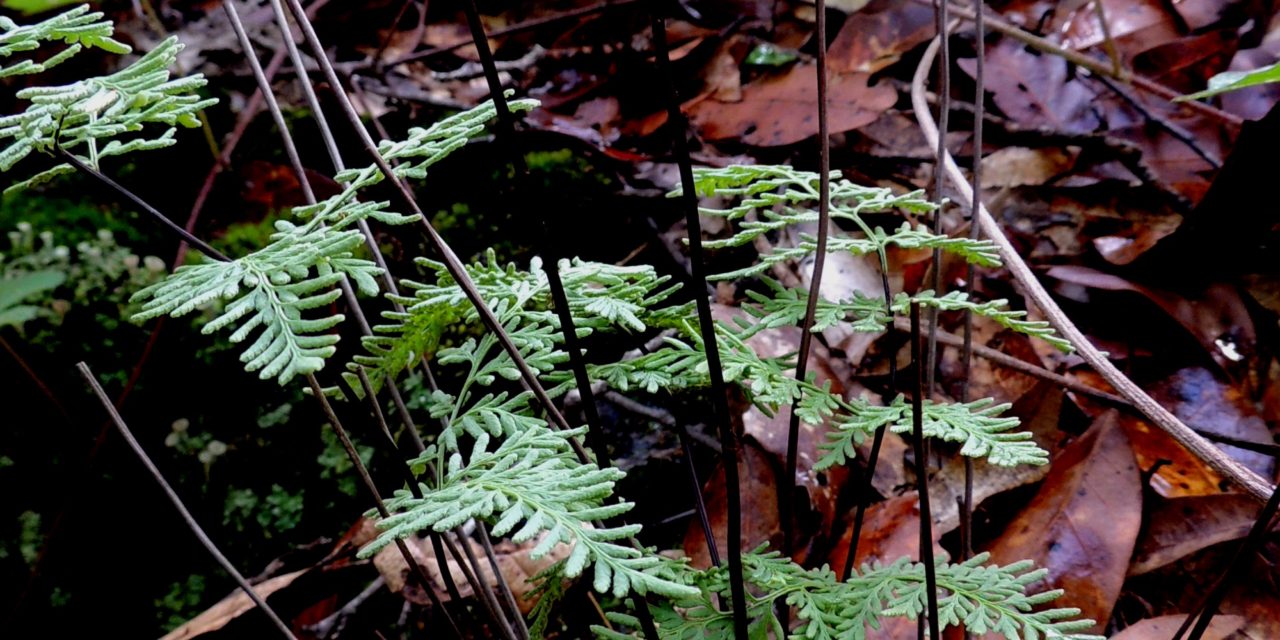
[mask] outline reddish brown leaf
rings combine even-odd
[[[854,564],[855,569],[869,563],[889,564],[904,556],[917,560],[920,552],[919,502],[918,495],[912,494],[893,497],[869,507],[865,515],[863,535]],[[851,527],[846,527],[843,535],[832,550],[828,558],[828,563],[838,570],[843,568],[850,547],[852,531]],[[933,527],[935,553],[942,557],[946,553],[937,543],[942,533],[938,527]]]
[[[1241,538],[1247,534],[1257,516],[1259,505],[1253,498],[1239,493],[1176,498],[1160,501],[1150,512],[1146,528],[1139,540],[1129,575],[1139,575],[1169,564],[1199,550],[1221,542]]]
[[[1065,589],[1066,594],[1054,605],[1081,608],[1083,617],[1095,619],[1094,632],[1102,632],[1123,585],[1141,523],[1142,496],[1139,473],[1125,434],[1117,425],[1117,413],[1112,410],[1097,420],[1085,435],[1067,447],[1054,461],[1051,470],[1037,495],[989,547],[994,560],[1002,564],[1029,558],[1048,571],[1047,587]]]
[[[703,137],[709,140],[740,139],[744,143],[757,146],[779,146],[795,143],[817,134],[818,128],[816,117],[816,78],[813,64],[794,65],[782,74],[765,77],[743,87],[741,101],[731,103],[709,98],[689,107],[689,115]],[[828,98],[830,109],[829,127],[832,133],[848,131],[870,123],[897,101],[897,92],[886,84],[868,85],[869,75],[864,73],[834,73],[829,77]]]
[[[752,441],[747,439],[741,448],[739,460],[739,473],[742,504],[742,531],[741,540],[743,549],[752,549],[764,542],[769,542],[771,548],[780,548],[780,525],[778,517],[777,476],[767,453]],[[704,498],[721,557],[727,549],[727,501],[725,475],[721,466],[704,485]],[[693,519],[686,533],[683,547],[693,566],[703,569],[711,566],[710,559],[703,532],[698,521]]]
[[[1167,640],[1172,637],[1186,619],[1186,615],[1169,615],[1143,620],[1126,628],[1114,637],[1110,640]],[[1225,640],[1244,626],[1245,622],[1244,618],[1239,616],[1219,615],[1214,617],[1202,638],[1206,640]]]
[[[1151,389],[1151,395],[1183,421],[1199,430],[1243,440],[1272,443],[1270,431],[1265,422],[1257,413],[1253,404],[1237,387],[1220,382],[1209,370],[1201,368],[1188,368],[1179,371]],[[1264,477],[1273,477],[1276,462],[1269,456],[1224,444],[1217,445],[1234,459]]]
[[[836,71],[874,73],[896,62],[902,54],[932,37],[935,31],[934,10],[925,4],[893,0],[889,2],[877,2],[852,15],[847,19],[831,45],[827,57],[829,68]]]

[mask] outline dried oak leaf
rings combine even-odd
[[[703,138],[710,140],[740,139],[745,144],[764,147],[788,145],[806,139],[818,133],[815,66],[811,64],[793,66],[783,73],[770,75],[743,86],[740,101],[726,102],[712,98],[700,101],[688,108],[689,116]],[[869,73],[831,73],[828,82],[829,128],[832,134],[856,129],[873,121],[897,101],[897,92],[886,84],[868,85]]]
[[[881,0],[850,16],[844,23],[828,50],[827,59],[830,69],[840,71],[874,73],[898,61],[902,54],[933,37],[935,30],[934,9],[922,3]]]

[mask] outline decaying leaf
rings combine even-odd
[[[1160,501],[1150,511],[1147,524],[1138,542],[1129,574],[1139,575],[1169,564],[1195,552],[1218,543],[1241,538],[1247,534],[1256,518],[1259,507],[1258,502],[1249,496],[1240,493],[1174,498]]]
[[[1186,619],[1186,615],[1170,615],[1143,620],[1126,628],[1117,635],[1112,636],[1112,640],[1166,640],[1172,637]],[[1213,618],[1204,635],[1202,640],[1226,640],[1243,627],[1246,620],[1240,616],[1218,615]]]
[[[1142,497],[1139,472],[1125,435],[1117,423],[1117,412],[1111,411],[1096,420],[1089,430],[1054,459],[1051,470],[1035,498],[1008,526],[1003,534],[989,546],[993,559],[1001,564],[1029,558],[1048,571],[1047,586],[1067,590],[1057,605],[1079,607],[1084,617],[1099,621],[1093,632],[1100,633],[1110,616],[1123,584],[1141,524]]]
[[[791,144],[818,134],[818,125],[816,117],[816,73],[813,64],[795,65],[781,74],[770,75],[742,87],[741,100],[737,102],[725,102],[712,98],[698,102],[690,108],[690,117],[703,137],[709,140],[739,139],[746,144],[765,147]],[[886,84],[869,85],[869,73],[831,73],[828,83],[828,99],[830,107],[829,130],[834,133],[852,130],[869,123],[897,101],[897,92]]]

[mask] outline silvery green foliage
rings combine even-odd
[[[488,451],[489,438],[481,436],[466,459],[458,452],[451,454],[443,481],[433,488],[423,487],[424,495],[420,500],[403,491],[386,505],[397,513],[377,524],[384,531],[359,553],[367,558],[394,540],[426,530],[447,531],[473,518],[495,521],[492,532],[496,536],[509,535],[516,544],[532,540],[546,532],[529,554],[534,560],[545,555],[561,542],[572,547],[562,566],[563,577],[574,578],[592,566],[592,582],[596,590],[622,597],[632,592],[679,598],[695,596],[698,590],[674,580],[667,562],[654,555],[617,542],[629,538],[640,531],[640,525],[594,526],[590,522],[618,517],[634,506],[626,502],[607,503],[615,482],[625,474],[616,468],[603,469],[576,461],[567,439],[581,435],[584,429],[553,432],[542,422],[508,435],[493,451]]]
[[[360,191],[384,179],[376,165],[341,172],[337,177],[343,191],[317,204],[294,208],[292,214],[303,223],[280,222],[269,246],[236,260],[184,266],[164,282],[139,292],[135,297],[146,302],[135,320],[188,313],[217,299],[228,303],[221,315],[204,327],[205,334],[238,325],[230,340],[239,343],[258,333],[240,357],[249,371],[285,384],[295,376],[318,372],[336,349],[338,335],[327,332],[343,320],[342,314],[304,318],[304,312],[326,307],[339,297],[338,281],[347,276],[364,295],[378,295],[380,270],[370,261],[355,256],[364,241],[361,231],[352,227],[368,217],[386,224],[398,225],[418,221],[418,216],[405,216],[388,210],[388,202],[359,202]],[[399,178],[423,178],[428,168],[479,134],[496,113],[491,102],[444,119],[427,128],[414,128],[405,142],[382,142],[379,147],[387,160],[401,163],[394,170]],[[537,102],[513,101],[512,109],[530,110]]]
[[[107,20],[102,20],[103,12],[89,12],[90,6],[86,4],[75,7],[59,15],[36,24],[23,26],[4,16],[0,16],[0,60],[8,65],[0,67],[0,78],[12,76],[41,73],[71,58],[86,47],[94,47],[116,54],[126,54],[132,52],[130,47],[113,39],[114,24]],[[16,54],[38,50],[43,44],[61,41],[67,46],[41,62],[29,59],[16,60],[11,63],[7,60]]]
[[[775,553],[755,551],[742,557],[748,588],[749,610],[753,616],[751,637],[805,640],[865,640],[868,629],[879,629],[883,619],[893,617],[917,619],[927,603],[924,565],[903,559],[886,566],[866,566],[842,583],[829,568],[805,569]],[[980,554],[962,564],[937,564],[940,629],[961,624],[972,634],[995,633],[1010,639],[1102,640],[1101,636],[1086,633],[1094,621],[1078,619],[1079,609],[1070,608],[1034,609],[1061,596],[1061,589],[1027,595],[1028,587],[1044,578],[1045,570],[1032,570],[1030,561],[1001,566],[987,564],[990,555]],[[732,637],[732,612],[723,604],[730,595],[727,571],[715,567],[683,578],[699,588],[698,596],[673,600],[670,607],[659,607],[653,612],[662,640],[695,640]],[[610,613],[608,617],[625,631],[592,627],[599,637],[613,640],[632,639],[639,625],[633,616]],[[775,615],[775,604],[783,602],[795,609],[798,626],[788,635]]]
[[[176,127],[199,127],[197,112],[216,103],[216,99],[203,99],[195,93],[207,83],[200,74],[172,80],[169,69],[184,46],[172,36],[129,66],[112,74],[81,80],[63,86],[37,86],[19,90],[17,98],[31,102],[24,112],[0,118],[0,141],[9,140],[0,153],[0,171],[7,171],[32,152],[51,152],[61,147],[96,169],[101,158],[172,146]],[[60,62],[82,42],[117,53],[128,53],[129,49],[109,38],[111,23],[92,23],[102,14],[86,14],[83,7],[43,23],[9,32],[25,34],[14,46],[29,49],[44,39],[59,38],[77,43],[53,57]],[[59,164],[6,188],[5,193],[26,189],[75,170],[70,164]],[[41,69],[20,63],[9,69],[33,73]],[[67,17],[72,17],[49,28],[44,26]],[[157,135],[156,125],[164,127]]]
[[[577,331],[584,337],[597,330],[638,332],[654,326],[666,326],[687,313],[688,305],[661,306],[678,287],[649,266],[621,266],[577,260],[560,262],[559,271]],[[477,312],[442,263],[420,258],[418,262],[436,281],[427,283],[406,280],[402,284],[402,297],[392,298],[405,307],[405,313],[389,312],[382,314],[391,322],[374,328],[375,335],[363,341],[369,355],[357,356],[355,363],[367,367],[375,382],[385,376],[395,376],[421,358],[435,355],[441,336],[457,323],[479,324]],[[524,318],[524,324],[559,330],[559,320],[550,312],[552,300],[548,282],[540,260],[535,259],[527,271],[499,263],[491,250],[484,261],[467,266],[468,273],[483,298],[494,308],[501,305]],[[480,339],[479,350],[503,360],[506,356],[493,350],[492,336]],[[504,365],[515,376],[513,365],[504,359]],[[359,390],[359,382],[349,381],[353,390]]]

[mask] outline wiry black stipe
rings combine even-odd
[[[816,71],[819,156],[819,210],[815,257],[804,317],[800,327],[801,332],[796,369],[796,379],[802,381],[806,378],[813,337],[812,329],[818,301],[821,296],[821,284],[825,263],[829,233],[830,151],[827,104],[826,17],[825,0],[816,0],[816,38],[817,42]],[[783,553],[789,557],[794,553],[795,479],[798,463],[798,444],[800,421],[797,411],[801,398],[794,398],[791,407],[786,454],[785,471],[779,482],[780,517],[783,536]]]
[[[912,434],[917,490],[919,498],[920,524],[920,560],[925,569],[927,598],[927,624],[930,638],[940,639],[938,609],[936,569],[933,550],[932,521],[928,490],[928,465],[925,456],[923,429],[923,407],[925,390],[921,349],[920,312],[918,304],[913,301],[910,308],[911,336],[911,352],[914,371],[914,391],[912,399]],[[921,624],[919,636],[923,639],[925,626]]]
[[[559,263],[563,256],[551,231],[551,220],[543,199],[539,198],[534,205],[542,210],[535,214],[541,234],[540,251],[543,255],[543,270],[546,275],[554,306],[570,361],[570,365],[580,394],[588,428],[586,438],[601,466],[607,466],[610,460],[594,395],[559,269]],[[516,139],[516,122],[505,97],[496,65],[475,0],[465,0],[463,4],[473,43],[477,51],[496,112],[500,137],[498,142],[504,145],[514,167],[517,180],[521,182],[517,187],[524,191],[529,185],[529,169]]]
[[[985,112],[985,43],[984,0],[974,0],[975,58],[975,94],[974,103],[972,188],[973,196],[970,205],[970,238],[976,240],[981,237],[981,228],[974,216],[981,205],[981,190],[983,131]],[[964,456],[964,491],[960,506],[961,559],[968,559],[973,555],[972,530],[974,465],[971,458]],[[963,369],[960,396],[961,403],[969,401],[970,383],[973,354],[973,313],[966,309],[964,322],[962,356]],[[976,271],[972,264],[967,264],[964,292],[972,296]]]
[[[301,5],[299,0],[288,0],[288,6],[307,41],[328,82],[332,85],[336,97],[352,129],[358,136],[365,150],[411,214],[420,216],[421,224],[429,242],[438,254],[450,275],[476,310],[482,323],[497,339],[504,352],[510,357],[524,383],[528,387],[554,427],[563,430],[569,430],[569,425],[521,354],[509,335],[480,295],[462,262],[430,223],[413,195],[378,150],[376,145],[364,127],[349,98],[341,88],[341,82]],[[576,437],[568,441],[581,462],[589,462],[589,456]]]
[[[746,640],[748,633],[745,586],[741,555],[741,502],[738,464],[740,443],[729,418],[728,400],[709,297],[704,293],[706,281],[696,189],[688,147],[687,123],[680,108],[679,98],[672,78],[671,65],[667,44],[665,19],[660,1],[652,0],[652,39],[659,76],[665,84],[668,119],[667,125],[674,139],[673,151],[678,166],[682,189],[680,203],[685,213],[694,296],[710,380],[712,422],[719,431],[726,485],[727,531],[727,562],[729,567],[735,638]]]

